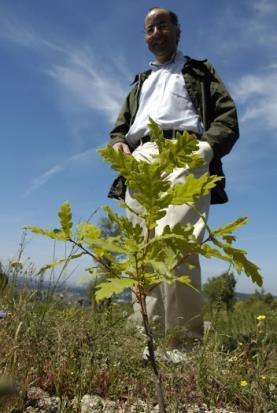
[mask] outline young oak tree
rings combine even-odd
[[[247,217],[242,217],[223,227],[213,230],[208,225],[204,216],[201,216],[205,224],[208,237],[200,243],[193,234],[193,228],[191,224],[182,225],[178,224],[174,227],[166,226],[160,236],[151,237],[159,219],[165,215],[167,207],[171,204],[176,205],[189,204],[193,207],[199,197],[207,195],[221,177],[211,176],[207,173],[197,178],[192,171],[204,162],[196,152],[198,148],[197,138],[187,132],[177,134],[177,141],[164,139],[162,130],[150,119],[149,127],[152,140],[156,142],[159,152],[152,164],[142,161],[138,161],[132,156],[127,156],[120,152],[116,152],[109,144],[99,152],[115,171],[126,179],[126,184],[131,188],[133,196],[143,208],[143,212],[131,211],[144,221],[144,230],[140,225],[133,226],[126,217],[120,215],[107,206],[103,207],[109,219],[120,229],[120,233],[106,237],[102,236],[101,229],[89,222],[80,222],[73,231],[71,206],[66,201],[59,210],[60,227],[52,230],[31,226],[26,228],[34,233],[47,236],[53,239],[71,243],[78,247],[79,252],[67,258],[45,266],[42,271],[70,260],[77,259],[84,255],[88,255],[101,266],[102,271],[97,270],[98,276],[103,274],[103,280],[97,285],[96,298],[98,302],[121,292],[126,288],[131,288],[139,304],[148,345],[150,362],[155,374],[160,411],[165,413],[165,407],[161,379],[154,353],[154,342],[146,307],[146,298],[149,287],[161,282],[172,283],[177,279],[173,271],[181,263],[186,265],[186,258],[196,253],[207,258],[215,258],[223,260],[231,264],[238,273],[243,272],[258,285],[262,286],[262,278],[256,265],[247,259],[245,251],[234,246],[235,237],[232,233],[247,222]],[[184,183],[180,183],[172,187],[169,182],[160,178],[163,172],[171,173],[175,167],[189,168],[191,172]],[[185,272],[177,278],[182,283],[192,287],[190,277]],[[120,205],[125,209],[130,209],[126,203],[121,200]],[[93,266],[89,271],[93,274],[95,270]]]

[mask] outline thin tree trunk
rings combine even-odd
[[[145,296],[143,289],[139,286],[139,297],[137,297],[140,305],[143,322],[145,331],[147,338],[147,344],[149,352],[149,358],[152,370],[153,370],[154,374],[157,395],[158,399],[159,411],[161,413],[166,413],[166,409],[164,397],[164,393],[161,374],[159,372],[158,366],[156,361],[155,352],[155,348],[153,336],[150,325],[147,312]]]

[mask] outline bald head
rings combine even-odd
[[[153,7],[149,9],[146,15],[145,19],[145,21],[147,17],[152,11],[159,10],[160,10],[167,13],[168,14],[171,21],[175,26],[179,26],[178,16],[172,11],[166,8],[160,7]]]

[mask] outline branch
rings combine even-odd
[[[80,248],[81,249],[88,255],[92,257],[95,261],[102,265],[108,272],[112,274],[118,278],[120,278],[117,274],[113,274],[113,272],[110,266],[103,260],[99,258],[94,254],[83,246],[82,244],[77,242],[74,240],[70,238],[69,237],[69,241]]]

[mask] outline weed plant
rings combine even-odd
[[[156,403],[155,386],[148,367],[142,365],[141,356],[145,343],[143,338],[126,322],[130,309],[129,305],[109,302],[94,310],[91,306],[83,307],[76,302],[67,302],[66,295],[54,296],[42,292],[36,293],[26,288],[17,293],[13,285],[8,285],[0,292],[0,306],[7,316],[0,321],[0,374],[3,379],[15,383],[22,391],[13,396],[1,394],[0,403],[0,412],[9,413],[17,407],[19,413],[23,407],[26,390],[32,386],[37,386],[53,395],[59,396],[66,407],[61,408],[61,412],[74,412],[69,402],[75,397],[78,402],[84,394],[97,394],[104,398],[126,401],[132,403],[139,398],[147,401],[150,405]],[[246,301],[238,302],[231,313],[221,310],[214,315],[202,343],[195,344],[189,362],[176,365],[163,364],[165,393],[168,404],[168,410],[176,413],[177,407],[186,403],[205,403],[211,407],[229,406],[235,412],[268,412],[276,407],[276,385],[274,367],[276,363],[275,337],[276,327],[276,300],[268,304],[258,298],[250,304]]]

